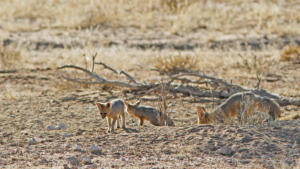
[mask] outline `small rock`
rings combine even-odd
[[[179,160],[183,160],[185,158],[182,156],[177,156],[178,161]]]
[[[248,160],[241,160],[240,163],[244,164],[248,164],[252,161]]]
[[[231,156],[235,153],[234,152],[230,147],[226,146],[222,147],[220,150],[219,148],[219,153],[226,156]]]
[[[63,136],[63,138],[72,137],[74,135],[70,133],[65,133]]]
[[[77,144],[74,150],[75,151],[83,152],[81,151],[83,151],[82,148],[81,144]]]
[[[50,130],[62,130],[66,129],[66,124],[64,123],[60,123],[59,125],[55,126],[47,126],[47,129]]]
[[[262,158],[266,160],[267,159],[273,158],[272,157],[272,156],[268,154],[264,154]]]
[[[72,169],[66,164],[63,165],[64,169]]]
[[[51,104],[55,104],[59,102],[53,99],[51,100],[50,101]]]
[[[250,159],[251,158],[251,154],[248,152],[245,151],[241,153],[240,158],[243,159]]]
[[[76,157],[70,157],[66,159],[68,160],[67,161],[73,166],[79,166],[80,162]]]
[[[92,145],[89,150],[91,151],[91,153],[98,155],[100,155],[102,153],[102,149],[100,147],[93,145]]]
[[[17,144],[16,143],[13,143],[9,144],[9,146],[17,146]]]
[[[82,135],[84,131],[85,130],[79,129],[78,129],[76,133],[77,136]]]
[[[91,159],[90,157],[85,157],[82,159],[82,163],[86,165],[88,165],[92,164]]]
[[[38,143],[35,138],[31,138],[28,143],[30,144],[28,145],[34,145]]]
[[[254,140],[252,137],[248,136],[244,136],[240,141],[243,143],[247,143],[252,141],[253,140]]]
[[[64,147],[68,149],[71,148],[71,144],[68,144]]]
[[[56,127],[52,126],[47,126],[47,129],[50,130],[56,130]]]
[[[61,123],[55,127],[57,130],[62,130],[66,129],[66,124],[65,123]]]

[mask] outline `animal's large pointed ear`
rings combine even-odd
[[[205,109],[203,107],[199,106],[197,106],[197,108],[198,116],[202,116],[201,117],[205,115]]]
[[[141,102],[139,101],[135,103],[134,106],[138,106]]]
[[[124,103],[127,107],[128,106],[128,102],[124,101]]]
[[[101,110],[101,104],[98,102],[95,103],[99,110]]]
[[[106,105],[107,108],[111,107],[110,106],[110,102],[107,102]]]

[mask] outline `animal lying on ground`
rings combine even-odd
[[[230,119],[238,117],[239,119],[243,114],[244,113],[248,113],[245,115],[250,115],[255,111],[259,111],[265,113],[269,115],[269,120],[275,120],[280,117],[281,113],[280,107],[277,102],[269,98],[265,97],[259,96],[251,92],[240,92],[231,96],[223,103],[219,106],[212,112],[210,113],[206,112],[204,108],[200,106],[197,107],[198,123],[199,124],[209,124],[215,122],[223,122]]]

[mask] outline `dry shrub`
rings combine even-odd
[[[271,71],[273,67],[272,66],[278,62],[278,61],[277,57],[267,52],[263,52],[259,53],[249,53],[239,54],[237,60],[236,65],[233,67],[246,69],[249,73],[254,73],[258,74],[262,73],[269,72]]]
[[[287,45],[289,46],[285,46],[282,50],[280,54],[280,61],[299,61],[300,59],[300,46],[294,45]]]
[[[196,68],[197,60],[195,56],[188,55],[184,55],[178,54],[180,55],[175,55],[159,56],[155,58],[153,63],[154,68],[162,72],[165,72],[173,74],[173,73],[182,72],[190,72],[194,70]]]
[[[160,3],[161,1],[161,6],[162,6],[167,10],[171,11],[172,12],[179,12],[189,6],[198,1],[196,0],[161,0]]]
[[[18,66],[22,64],[22,58],[20,52],[12,49],[8,49],[6,48],[0,47],[0,69],[14,69],[18,68]]]

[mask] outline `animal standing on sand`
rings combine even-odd
[[[222,104],[216,108],[213,112],[209,113],[207,113],[203,107],[199,106],[197,107],[198,119],[198,124],[209,124],[215,122],[223,122],[227,120],[231,120],[232,118],[241,117],[243,113],[248,113],[245,115],[250,115],[251,113],[255,111],[259,111],[265,113],[269,115],[269,120],[275,120],[280,117],[281,113],[280,107],[277,102],[269,98],[265,97],[259,96],[251,92],[241,92],[235,94],[231,96]]]
[[[117,128],[121,127],[120,126],[120,115],[122,118],[122,128],[126,128],[125,123],[125,115],[124,110],[125,106],[123,100],[117,99],[115,99],[110,102],[104,103],[96,102],[96,104],[100,112],[101,117],[104,119],[105,117],[107,118],[108,128],[107,132],[113,132],[114,130],[116,120],[117,122]]]
[[[126,110],[130,116],[131,114],[131,116],[139,119],[139,122],[140,126],[143,126],[144,122],[144,120],[149,121],[152,125],[159,126],[163,126],[164,124],[164,122],[166,122],[168,126],[175,126],[173,121],[168,117],[164,114],[152,107],[148,106],[139,106],[140,102],[138,102],[134,104],[130,104],[125,101],[126,109]]]

